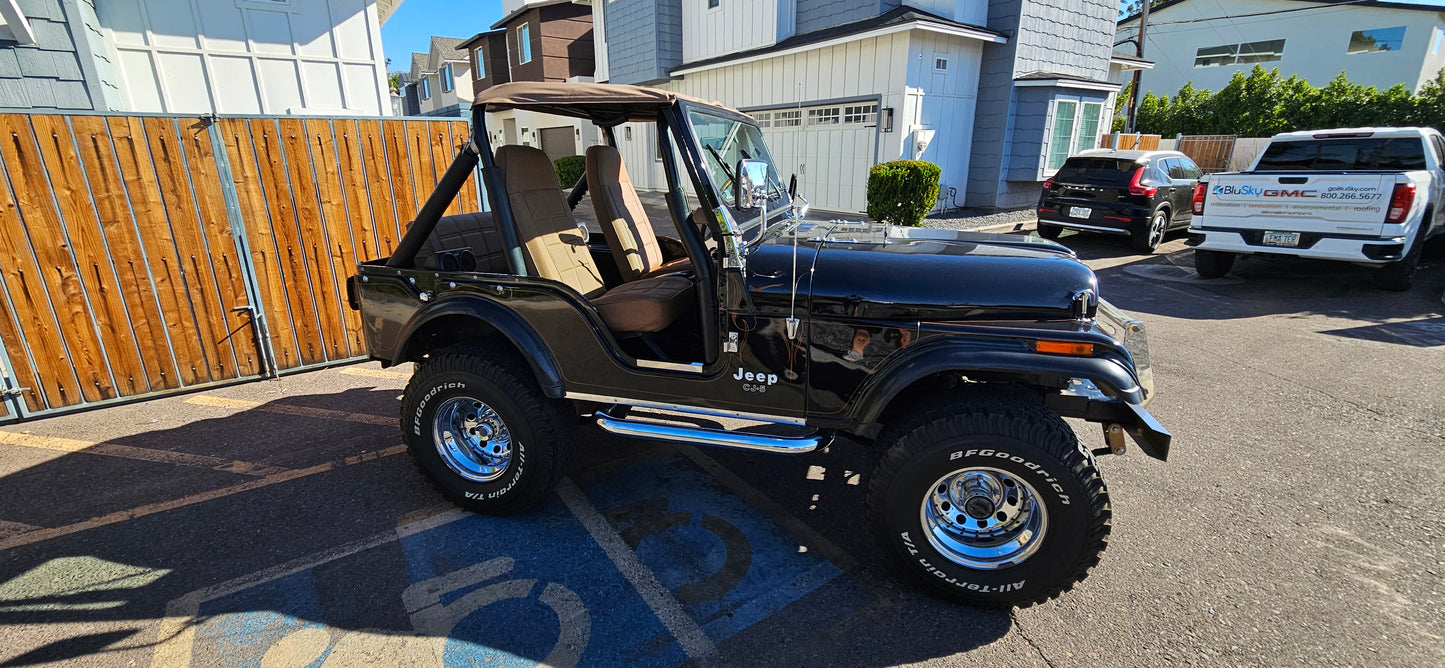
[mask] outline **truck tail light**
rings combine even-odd
[[[1157,193],[1158,187],[1149,187],[1142,185],[1141,181],[1144,171],[1144,167],[1140,166],[1134,171],[1128,187],[1129,194],[1136,196],[1153,197]]]
[[[1403,223],[1407,215],[1413,204],[1416,192],[1416,187],[1414,183],[1395,184],[1386,217],[1386,223]]]
[[[1202,182],[1196,184],[1193,191],[1191,208],[1194,215],[1202,215],[1204,211],[1205,200],[1207,191],[1207,184]]]

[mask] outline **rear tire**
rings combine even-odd
[[[1131,245],[1136,252],[1150,254],[1154,252],[1162,242],[1170,224],[1169,212],[1162,208],[1155,211],[1142,227],[1131,232]]]
[[[1063,228],[1041,222],[1038,222],[1036,229],[1036,233],[1042,238],[1050,240],[1057,240],[1062,234]]]
[[[874,534],[902,559],[907,568],[935,590],[972,606],[1001,608],[1044,602],[1075,586],[1097,564],[1108,541],[1111,513],[1107,490],[1093,458],[1062,419],[1046,408],[1036,396],[1022,394],[964,402],[917,414],[880,440],[888,449],[869,483],[868,508]]]
[[[541,501],[562,476],[575,420],[568,402],[545,397],[529,372],[481,347],[467,345],[444,349],[419,366],[404,392],[401,409],[403,437],[417,467],[443,496],[470,511],[501,516],[526,511]]]
[[[1390,291],[1407,291],[1413,286],[1413,278],[1418,268],[1424,245],[1418,240],[1419,230],[1416,237],[1402,259],[1383,266],[1376,270],[1372,278],[1374,285],[1378,288]]]
[[[1232,268],[1236,257],[1236,253],[1195,249],[1194,254],[1194,261],[1197,275],[1204,279],[1211,279],[1225,276]]]

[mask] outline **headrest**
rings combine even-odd
[[[502,173],[508,192],[523,192],[548,188],[560,191],[560,186],[554,165],[545,152],[538,148],[520,145],[506,145],[497,149],[495,155],[496,162]]]
[[[608,176],[616,178],[625,171],[620,153],[616,148],[605,145],[597,145],[586,148],[586,170],[589,175]]]

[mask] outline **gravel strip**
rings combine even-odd
[[[958,230],[968,230],[1010,224],[1033,223],[1037,220],[1035,210],[1030,208],[1000,211],[987,209],[967,208],[949,211],[946,215],[939,214],[931,215],[924,220],[924,225],[928,227]]]

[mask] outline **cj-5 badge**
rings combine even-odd
[[[733,377],[736,380],[744,381],[743,388],[745,391],[762,393],[767,391],[767,387],[776,383],[778,379],[777,374],[766,374],[759,372],[746,371],[741,367],[739,367]]]

